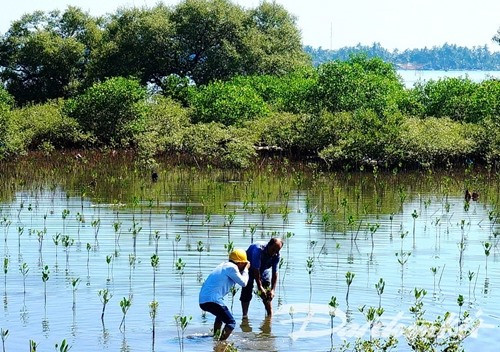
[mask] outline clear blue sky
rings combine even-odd
[[[276,0],[297,17],[297,24],[301,30],[304,44],[327,49],[379,42],[385,47],[391,50],[395,48],[401,49],[440,46],[446,42],[468,47],[487,45],[491,50],[500,51],[500,46],[491,40],[500,26],[500,0],[327,0]],[[118,7],[145,6],[154,6],[158,0],[10,0],[3,0],[0,15],[0,33],[5,33],[13,20],[20,18],[22,14],[36,10],[46,11],[56,9],[64,10],[68,5],[78,6],[96,16],[115,11]],[[235,2],[245,7],[256,7],[260,0],[236,0]],[[165,0],[166,5],[175,5],[179,0]]]

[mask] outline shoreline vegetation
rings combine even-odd
[[[188,164],[235,168],[249,167],[263,154],[316,162],[328,168],[358,169],[368,167],[389,169],[446,167],[482,164],[497,168],[500,160],[500,80],[490,79],[477,83],[465,78],[449,78],[417,84],[411,89],[406,89],[393,64],[367,53],[315,65],[302,47],[300,33],[293,17],[280,4],[264,2],[255,8],[246,10],[225,0],[186,0],[173,7],[161,5],[151,8],[123,8],[105,17],[94,17],[72,6],[64,12],[33,12],[12,23],[11,28],[0,39],[0,160],[12,160],[31,151],[39,151],[48,156],[55,150],[132,150],[140,166],[148,170],[156,170],[158,157],[179,156]]]

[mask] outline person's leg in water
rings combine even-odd
[[[216,316],[214,324],[214,336],[217,337],[220,332],[219,340],[226,340],[230,335],[235,328],[236,322],[227,307],[213,302],[208,302],[200,305],[201,309],[207,311]],[[225,323],[224,329],[222,329],[222,323]]]
[[[243,320],[248,318],[248,313],[250,302],[252,298],[253,293],[254,277],[250,270],[249,275],[249,277],[248,282],[246,286],[242,288],[240,298],[242,309],[242,316]]]
[[[264,289],[268,290],[271,286],[271,269],[266,269],[268,270],[264,270],[261,274],[261,279]],[[267,295],[264,299],[263,297],[262,299],[266,312],[266,316],[272,316],[272,300],[267,298]]]

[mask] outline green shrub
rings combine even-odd
[[[423,166],[441,165],[451,162],[462,161],[469,158],[473,159],[477,155],[481,153],[479,134],[481,130],[479,126],[471,124],[456,122],[448,118],[435,118],[431,117],[426,119],[410,118],[406,119],[402,126],[400,138],[401,148],[403,151],[403,161],[409,164],[415,164]]]
[[[155,96],[148,105],[147,113],[140,120],[138,119],[129,125],[129,129],[132,131],[134,144],[137,148],[141,163],[151,167],[155,165],[154,156],[161,153],[179,151],[182,147],[182,141],[185,128],[190,125],[188,110],[184,108],[178,103],[169,98],[159,96]]]
[[[318,150],[323,148],[331,142],[331,135],[329,129],[329,118],[331,114],[327,113],[321,114],[303,114],[281,113],[274,113],[274,114],[255,122],[252,127],[256,132],[259,137],[260,143],[266,146],[277,147],[289,152],[293,151],[311,155],[316,155]]]
[[[12,110],[8,116],[6,147],[4,153],[13,156],[24,153],[29,150],[41,148],[47,151],[53,150],[55,148],[68,148],[79,146],[85,142],[86,137],[80,132],[78,123],[75,119],[68,117],[63,114],[63,101],[51,101],[44,104],[36,105],[29,105],[19,109]]]
[[[231,168],[243,168],[248,167],[252,157],[255,155],[254,141],[251,134],[245,129],[232,127],[228,128],[221,124],[212,122],[207,124],[198,124],[192,125],[184,130],[183,146],[182,151],[190,155],[197,164],[214,164],[222,167]]]
[[[218,122],[227,126],[232,125],[242,126],[244,122],[259,118],[268,114],[269,110],[265,102],[255,89],[250,86],[244,85],[239,85],[229,82],[223,82],[217,81],[199,89],[191,95],[190,103],[193,109],[193,121],[206,123],[211,122]]]
[[[357,110],[353,112],[343,112],[332,114],[328,125],[330,138],[332,142],[318,153],[319,155],[328,165],[335,164],[357,165],[365,163],[377,162],[387,166],[391,165],[397,161],[401,152],[398,147],[400,126],[404,118],[399,114],[392,114],[382,117],[370,110]]]
[[[97,143],[107,145],[125,145],[131,140],[131,133],[127,128],[135,119],[141,119],[145,111],[145,107],[146,89],[137,80],[120,77],[114,77],[102,83],[96,83],[82,94],[73,99],[68,101],[65,108],[68,115],[76,119],[85,131],[92,133],[97,139]]]
[[[392,65],[384,62],[380,58],[369,59],[357,56],[345,62],[334,61],[323,64],[318,69],[317,97],[321,106],[331,112],[352,111],[362,109],[371,109],[381,116],[388,113],[398,111],[398,104],[404,96],[404,87]]]

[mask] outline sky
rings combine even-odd
[[[500,27],[500,0],[332,0],[275,0],[295,16],[302,35],[303,44],[326,49],[336,49],[347,46],[354,46],[358,44],[370,45],[376,41],[388,50],[440,46],[446,43],[469,47],[486,45],[493,51],[500,51],[500,45],[493,42],[492,38]],[[23,14],[39,10],[48,11],[56,9],[63,10],[69,5],[77,6],[95,16],[114,12],[118,7],[147,6],[154,6],[159,0],[3,0],[0,16],[0,34],[5,33],[13,20],[19,19]],[[261,0],[232,0],[245,8],[255,8]],[[163,0],[166,5],[176,5],[180,0]]]

